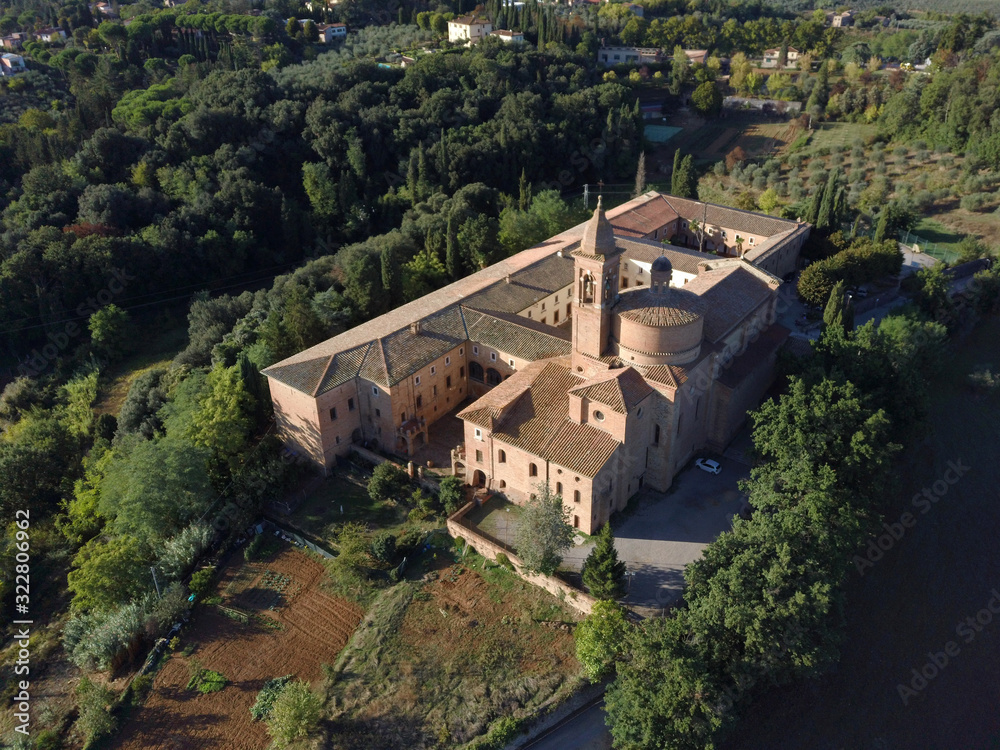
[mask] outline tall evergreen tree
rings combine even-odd
[[[844,306],[845,300],[846,286],[845,281],[841,280],[834,285],[824,311],[823,319],[824,329],[845,329],[844,320]]]
[[[605,600],[618,600],[626,594],[625,582],[626,564],[619,560],[614,544],[614,538],[610,524],[606,523],[598,533],[596,545],[585,562],[582,575],[584,584],[595,598]]]
[[[679,195],[679,180],[682,158],[680,149],[676,149],[675,151],[671,176],[671,195]]]
[[[390,244],[382,249],[380,257],[382,284],[383,288],[391,303],[401,299],[402,291],[402,276],[399,261],[394,248]]]
[[[874,237],[874,242],[879,243],[884,241],[888,232],[888,227],[890,211],[888,205],[881,210]]]
[[[811,197],[807,210],[805,218],[805,222],[815,225],[820,210],[820,206],[825,190],[817,188]]]
[[[518,206],[519,210],[524,211],[529,210],[532,199],[532,188],[526,177],[526,173],[523,167],[519,181],[519,197]]]
[[[646,189],[646,169],[644,152],[640,152],[636,173],[633,197],[638,197],[644,193]]]
[[[453,280],[457,279],[460,274],[460,261],[455,233],[453,227],[453,219],[449,215],[446,231],[446,256],[445,263],[448,276]]]
[[[816,229],[820,231],[829,231],[832,227],[832,222],[834,217],[836,196],[838,189],[838,183],[841,171],[837,168],[831,172],[824,188],[822,198],[816,219]]]

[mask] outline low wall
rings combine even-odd
[[[523,564],[511,547],[478,530],[463,517],[476,505],[471,502],[466,504],[447,519],[447,529],[452,538],[461,537],[480,554],[487,559],[495,561],[499,553],[505,554],[515,568],[516,573],[530,583],[546,590],[563,600],[567,604],[585,615],[590,615],[596,599],[588,594],[579,590],[558,578],[551,576],[530,574],[523,569]]]
[[[353,452],[366,461],[376,465],[388,462],[393,463],[408,474],[408,466],[359,446],[352,446]],[[435,493],[440,492],[440,485],[438,481],[426,475],[422,476],[416,475],[417,467],[414,467],[415,471],[415,475],[411,480],[423,488]]]

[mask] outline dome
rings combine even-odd
[[[672,266],[669,260],[665,255],[661,255],[652,262],[651,269],[652,272],[672,272]]]
[[[623,291],[619,303],[615,307],[613,326],[616,354],[625,362],[637,365],[682,364],[697,359],[701,348],[704,322],[697,303],[697,298],[683,290],[668,287],[665,282],[658,288],[641,288]],[[666,258],[658,258],[665,262],[660,265],[660,273],[668,277],[670,272],[661,267],[671,265]]]

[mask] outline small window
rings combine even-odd
[[[380,409],[376,408],[375,412],[376,416],[376,417],[380,417],[381,415]]]
[[[464,347],[459,349],[459,356],[463,356],[464,354]]]
[[[340,436],[339,435],[335,437],[335,444],[338,445],[340,444],[341,440]]]
[[[658,445],[660,441],[660,427],[658,424],[654,426],[654,433],[653,444]]]
[[[473,353],[474,355],[478,355],[479,354],[479,350],[478,346],[473,346]]]
[[[506,455],[504,450],[500,449],[498,452],[498,463],[505,463],[506,461]]]
[[[460,369],[459,374],[460,378],[464,378],[465,376],[465,370],[464,366],[460,366]]]
[[[348,405],[349,411],[354,411],[355,409],[355,403],[353,398],[349,398],[348,401]]]
[[[337,409],[334,407],[329,410],[330,417],[331,421],[335,421],[337,418]]]
[[[605,421],[605,415],[600,410],[596,410],[592,413],[596,421],[601,422]]]
[[[643,411],[642,407],[639,407],[636,414],[637,418],[641,418]]]
[[[419,386],[421,383],[421,378],[419,375],[414,378],[415,385]]]
[[[497,356],[496,352],[491,352],[490,356],[490,360],[494,362],[497,360]]]
[[[509,365],[512,369],[513,368],[515,367],[515,360],[513,359],[509,359]]]
[[[372,393],[374,396],[378,396],[379,395],[379,391],[378,388],[373,386],[372,389]]]
[[[450,375],[446,376],[446,387],[451,389],[452,385],[452,379]]]
[[[555,324],[559,322],[559,312],[560,311],[556,310],[553,313],[553,323]]]
[[[416,400],[416,405],[417,409],[422,407],[422,397],[421,395],[417,395]]]
[[[556,484],[556,494],[561,496],[562,492],[562,485],[559,481]]]
[[[450,356],[449,356],[445,358],[445,366],[450,366],[451,361]]]
[[[532,317],[532,313],[530,310],[527,315],[527,316],[530,320]]]
[[[566,307],[566,314],[567,318],[570,317],[571,313],[571,304],[567,304]]]
[[[543,317],[540,322],[544,325],[545,324],[547,324],[547,319],[544,317]]]
[[[579,490],[574,490],[574,496],[573,498],[575,503],[580,503],[581,501],[581,494]]]
[[[542,302],[544,303],[541,303],[541,310],[544,311],[546,310],[546,303]]]
[[[435,385],[433,386],[432,387],[432,396],[436,397],[437,395],[437,386]]]
[[[474,433],[476,439],[478,440],[482,440],[482,430],[479,428],[475,428]]]
[[[483,454],[481,450],[477,449],[476,452],[476,460],[479,464],[483,462]]]
[[[430,369],[430,373],[431,375],[435,375],[436,373],[436,366],[431,366]]]
[[[529,477],[537,477],[538,471],[536,464],[530,462],[529,467]]]

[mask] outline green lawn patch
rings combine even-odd
[[[842,151],[846,147],[850,147],[857,138],[863,140],[877,134],[877,126],[855,123],[828,122],[816,125],[812,131],[810,150],[815,151],[825,147],[833,151]]]
[[[211,670],[200,668],[192,674],[191,678],[187,684],[187,689],[193,689],[203,694],[221,691],[227,683],[227,680],[221,673]]]
[[[324,539],[333,539],[335,526],[348,522],[361,522],[392,531],[394,527],[402,526],[406,518],[407,508],[390,501],[374,501],[368,494],[367,487],[354,481],[347,476],[335,475],[322,482],[317,488],[289,518],[293,524],[311,534]]]

